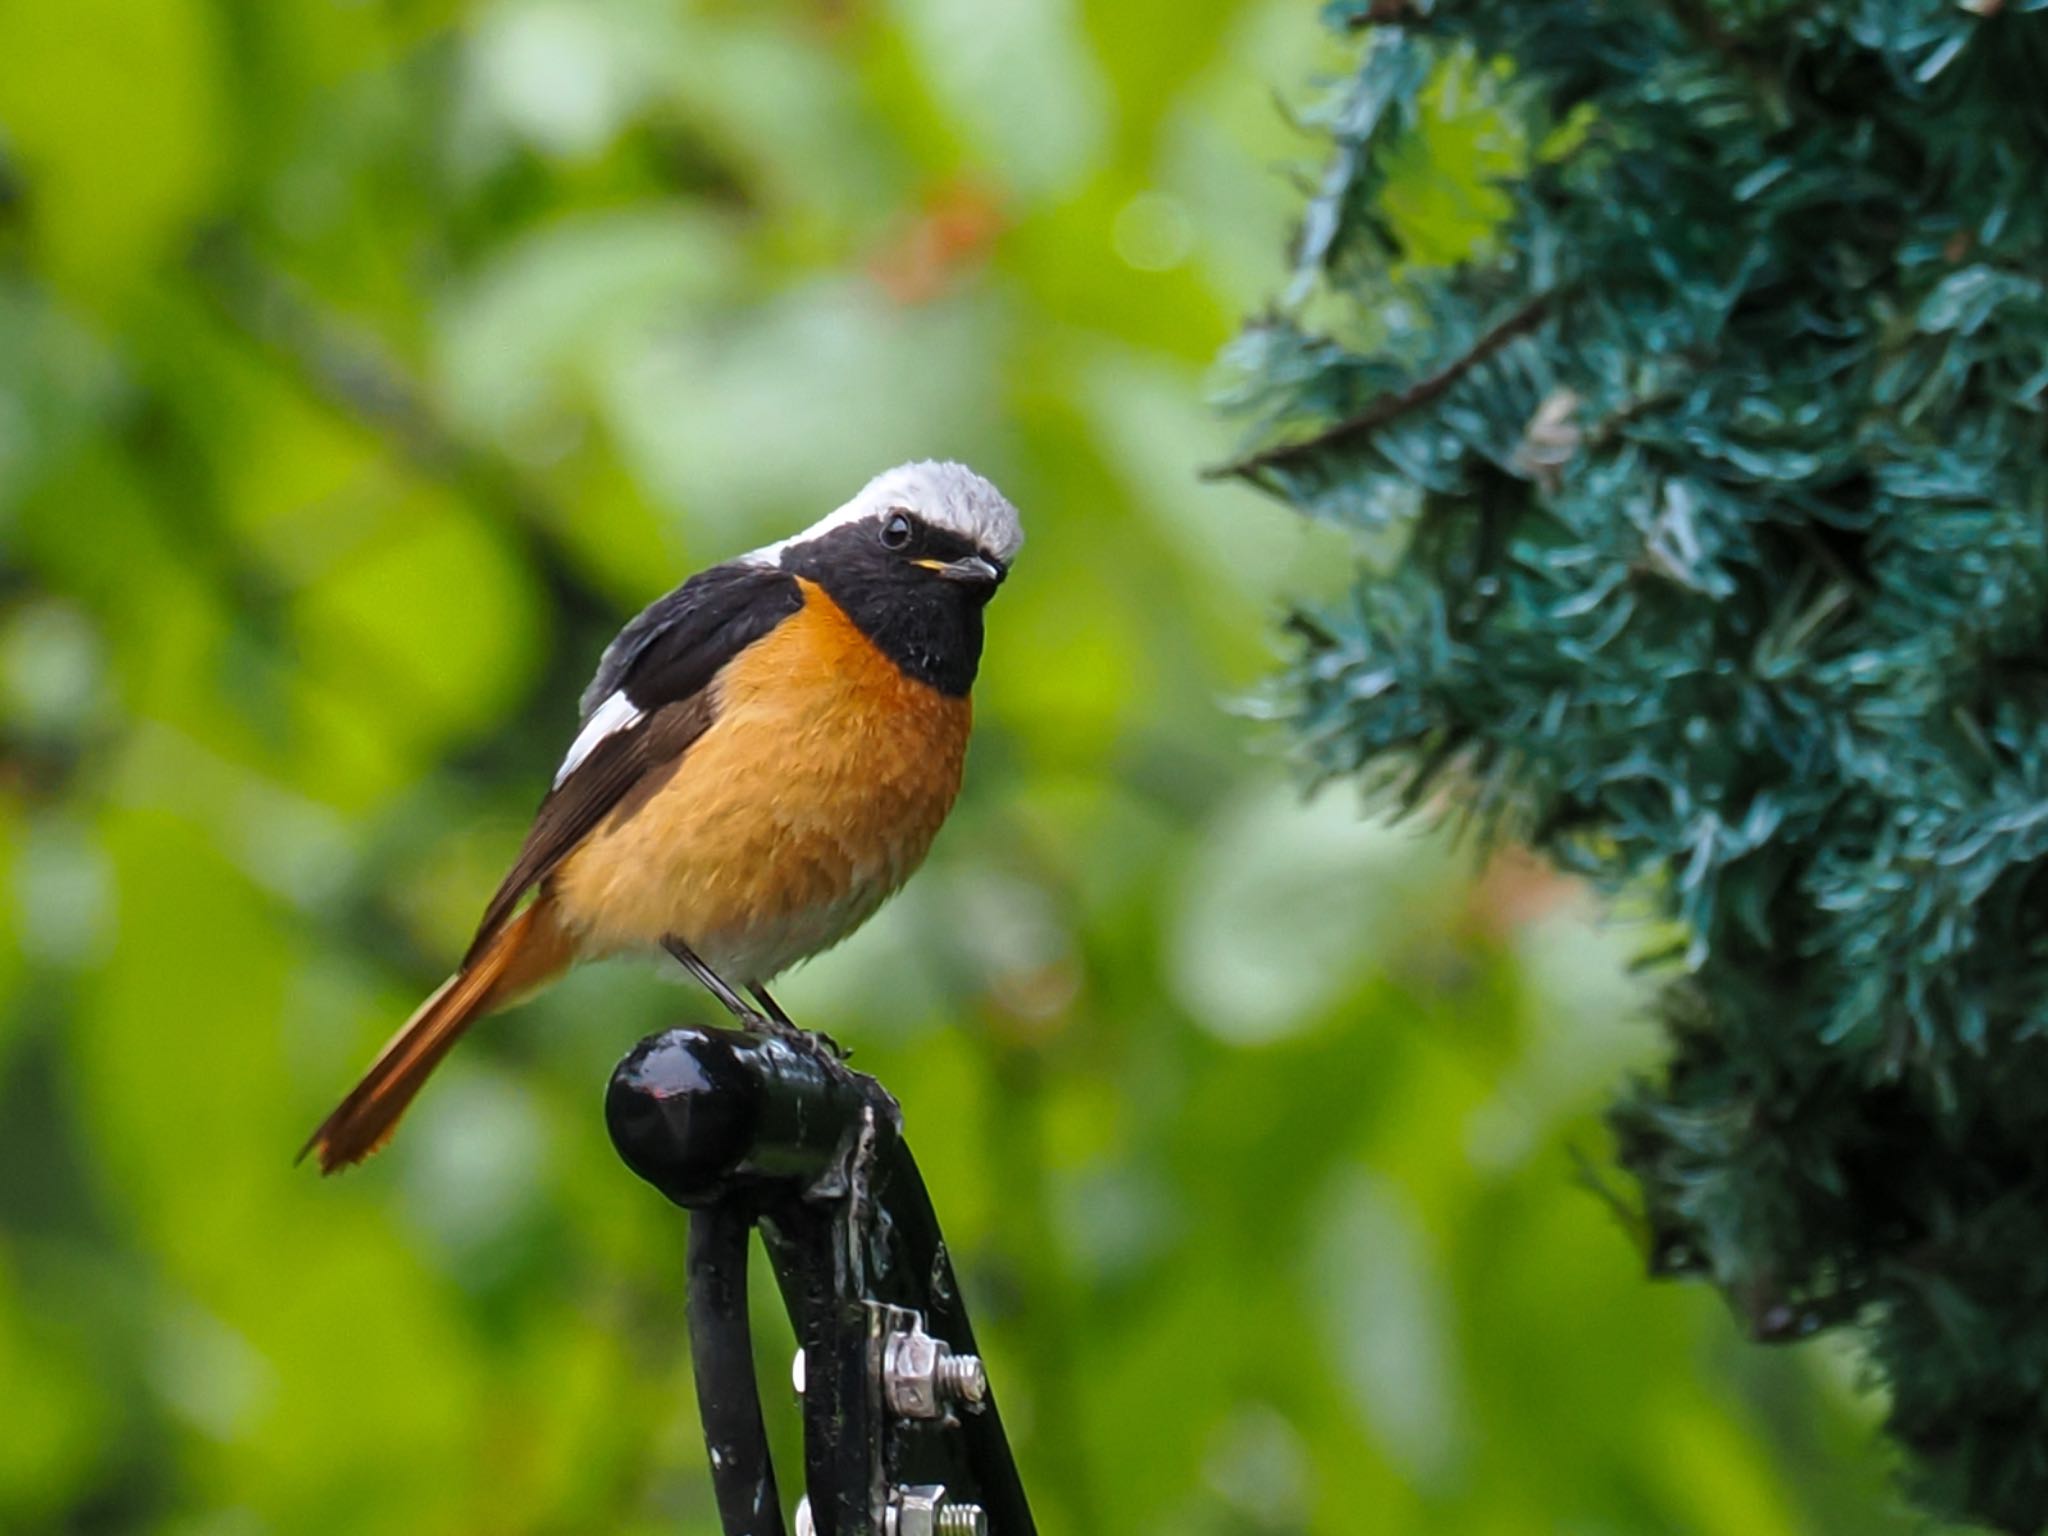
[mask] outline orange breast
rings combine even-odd
[[[558,866],[548,885],[585,954],[656,945],[667,935],[680,936],[734,985],[761,982],[846,936],[903,883],[922,860],[958,792],[971,720],[971,705],[902,676],[818,586],[804,580],[805,607],[731,661],[715,681],[717,716],[660,789],[604,824]]]

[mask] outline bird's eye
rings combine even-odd
[[[890,514],[881,526],[880,539],[885,548],[900,550],[910,543],[913,532],[913,522],[906,513],[899,511]]]

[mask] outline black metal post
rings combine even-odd
[[[696,1210],[689,1223],[687,1307],[691,1350],[702,1428],[710,1459],[714,1492],[725,1531],[746,1536],[786,1536],[773,1465],[769,1457],[752,1354],[746,1284],[750,1226],[742,1213],[728,1204]]]
[[[721,1518],[727,1536],[781,1536],[782,1523],[760,1415],[745,1306],[746,1235],[758,1225],[803,1351],[805,1450],[809,1527],[818,1536],[1035,1536],[1035,1529],[929,1196],[901,1132],[899,1107],[880,1084],[801,1042],[729,1030],[677,1029],[642,1041],[615,1070],[607,1098],[607,1123],[624,1162],[692,1216],[689,1271],[693,1363]]]

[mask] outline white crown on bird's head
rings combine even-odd
[[[1005,569],[1020,551],[1024,537],[1017,510],[990,481],[961,463],[944,461],[916,461],[896,466],[875,476],[853,498],[799,534],[752,552],[744,558],[757,564],[776,564],[787,547],[807,542],[840,527],[902,508],[932,526],[961,536]]]

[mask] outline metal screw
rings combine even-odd
[[[946,1343],[925,1333],[921,1319],[912,1313],[906,1326],[902,1324],[886,1341],[883,1363],[883,1386],[889,1407],[903,1418],[935,1419],[945,1416],[952,1404],[960,1404],[975,1412],[987,1400],[988,1386],[985,1368],[978,1355],[955,1354]]]
[[[971,1354],[954,1354],[947,1352],[938,1360],[938,1383],[942,1397],[977,1410],[986,1400],[988,1391],[987,1374],[981,1357]]]
[[[892,1491],[885,1515],[885,1536],[987,1536],[987,1520],[983,1508],[977,1504],[949,1500],[942,1485],[899,1486]]]

